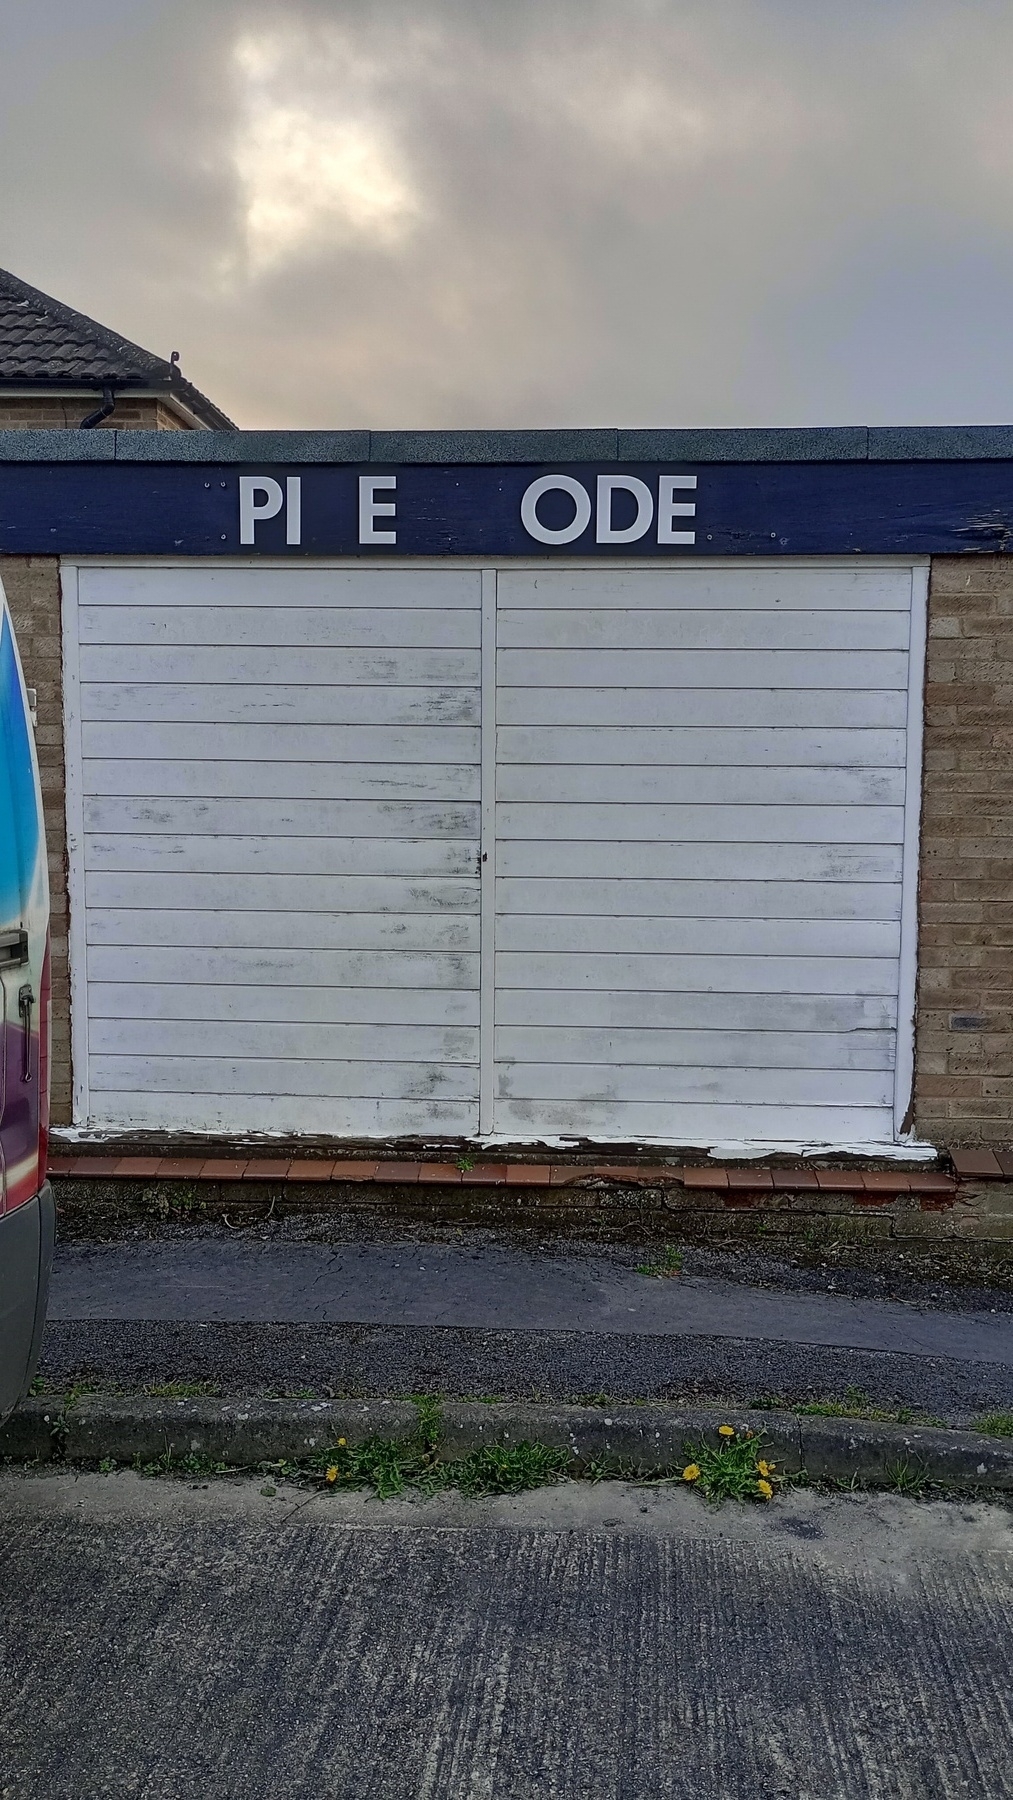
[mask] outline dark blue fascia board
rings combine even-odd
[[[752,463],[969,461],[1013,459],[1013,425],[921,427],[831,427],[759,429],[690,429],[626,428],[513,431],[240,431],[26,430],[0,431],[0,462],[103,462],[273,465],[326,464],[523,464],[639,462]]]

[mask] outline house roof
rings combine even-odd
[[[124,389],[161,390],[178,398],[202,425],[214,430],[234,430],[233,422],[180,374],[175,364],[157,356],[5,271],[0,269],[0,388],[36,388],[43,392],[65,386]]]

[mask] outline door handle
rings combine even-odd
[[[32,987],[26,983],[19,989],[18,1000],[18,1010],[23,1023],[23,1058],[22,1079],[26,1082],[31,1078],[32,1072],[31,1043],[31,1020],[34,998]]]

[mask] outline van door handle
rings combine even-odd
[[[20,988],[18,996],[18,1010],[23,1022],[23,1062],[22,1079],[26,1082],[31,1078],[32,1072],[31,1045],[31,1019],[34,1002],[34,994],[30,985],[26,984]]]

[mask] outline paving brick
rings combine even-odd
[[[418,1183],[420,1166],[419,1162],[397,1161],[385,1161],[375,1165],[376,1173],[374,1178],[381,1182],[390,1182],[400,1184]],[[355,1179],[343,1174],[338,1178],[345,1179]],[[362,1176],[357,1179],[370,1179]]]
[[[368,1182],[374,1180],[391,1180],[410,1181],[418,1178],[410,1173],[398,1176],[389,1174],[392,1169],[417,1170],[418,1164],[392,1163],[384,1163],[374,1160],[339,1160],[334,1161],[331,1179],[338,1182]]]
[[[728,1170],[720,1166],[708,1167],[694,1167],[685,1167],[681,1173],[682,1184],[689,1189],[728,1189]]]
[[[194,1180],[200,1178],[203,1165],[201,1158],[187,1157],[165,1158],[159,1160],[157,1171],[157,1179],[181,1179]]]
[[[112,1173],[117,1177],[127,1178],[156,1176],[159,1168],[160,1158],[138,1156],[117,1159]]]
[[[218,1158],[206,1160],[203,1164],[200,1173],[202,1179],[215,1180],[240,1180],[246,1167],[246,1159],[230,1159]]]
[[[242,1180],[285,1180],[289,1171],[291,1158],[253,1158],[248,1161],[243,1171]]]
[[[890,1196],[911,1191],[912,1176],[908,1173],[889,1171],[867,1171],[862,1172],[865,1193]]]
[[[473,1168],[464,1172],[463,1181],[468,1185],[505,1184],[507,1177],[507,1168],[505,1164],[487,1164],[477,1163]]]
[[[815,1171],[819,1189],[826,1192],[855,1193],[864,1191],[864,1179],[860,1171],[822,1170]]]
[[[428,1163],[424,1162],[419,1165],[419,1184],[460,1184],[463,1178],[462,1170],[455,1164],[447,1163]]]
[[[548,1186],[551,1179],[551,1166],[547,1164],[516,1164],[507,1166],[506,1185],[525,1186]]]
[[[777,1191],[800,1192],[809,1192],[819,1189],[816,1175],[810,1168],[800,1170],[772,1170],[772,1186]]]
[[[755,1191],[773,1188],[773,1179],[771,1169],[760,1166],[745,1168],[728,1168],[727,1179],[729,1191]]]
[[[335,1165],[333,1160],[315,1159],[296,1159],[289,1164],[288,1177],[289,1182],[320,1183],[329,1182],[332,1178]]]
[[[949,1154],[956,1174],[962,1178],[989,1179],[1001,1179],[1004,1173],[995,1151],[988,1148],[975,1149],[959,1148],[950,1148]]]

